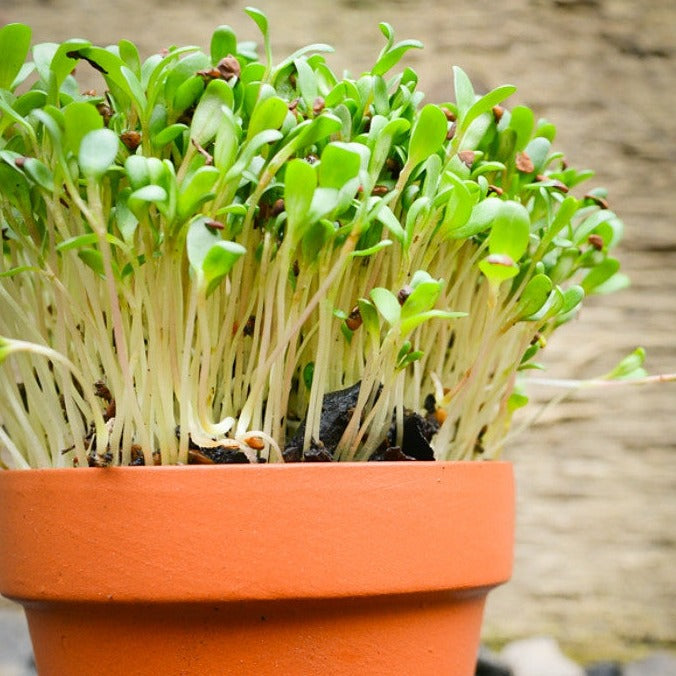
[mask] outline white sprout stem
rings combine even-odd
[[[108,443],[108,433],[106,425],[98,405],[84,378],[77,367],[65,356],[49,347],[20,340],[12,339],[8,344],[8,352],[26,352],[43,356],[53,362],[66,367],[81,384],[83,395],[91,411],[96,430],[97,452],[101,455]]]
[[[178,459],[180,464],[186,464],[188,460],[188,452],[189,434],[191,426],[191,409],[192,401],[190,384],[191,370],[192,346],[195,326],[199,289],[199,284],[195,283],[191,292],[187,314],[187,323],[185,331],[182,353],[180,384],[180,425],[179,454]]]
[[[112,264],[112,253],[108,237],[108,232],[103,210],[99,185],[89,181],[87,188],[87,195],[92,208],[84,213],[97,236],[103,264],[113,331],[115,338],[115,349],[118,357],[117,362],[121,370],[126,392],[120,405],[130,409],[132,418],[135,419],[137,431],[141,438],[141,444],[147,455],[151,453],[152,444],[146,423],[143,418],[138,399],[134,394],[135,385],[129,358],[129,352],[115,279]],[[128,455],[132,437],[131,429],[127,429],[124,433],[126,438],[123,444],[124,455]],[[116,453],[113,462],[118,462]]]
[[[0,441],[5,447],[16,468],[19,469],[30,469],[31,466],[18,449],[9,436],[5,432],[2,426],[0,426]]]
[[[331,343],[329,330],[331,321],[332,305],[327,297],[321,301],[319,309],[319,321],[318,344],[308,410],[303,447],[309,449],[313,440],[319,441],[322,408],[326,384],[326,374],[330,357]]]
[[[247,402],[238,422],[237,431],[238,436],[242,434],[248,426],[251,418],[251,408],[256,402],[260,402],[267,376],[275,361],[280,358],[291,340],[300,330],[322,299],[326,296],[327,292],[335,282],[349,259],[349,255],[355,248],[358,238],[358,232],[353,232],[347,239],[343,246],[340,256],[322,282],[318,289],[294,323],[289,326],[280,339],[278,343],[259,370],[258,377],[253,384]]]
[[[126,337],[123,328],[122,318],[112,265],[112,256],[110,246],[107,237],[107,232],[99,188],[95,183],[89,182],[87,188],[88,197],[94,211],[87,211],[89,223],[98,237],[104,269],[106,287],[108,292],[113,332],[114,332],[116,348],[119,358],[120,367],[127,385],[131,385],[130,392],[134,389],[128,364],[129,360],[129,354]]]

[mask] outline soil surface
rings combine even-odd
[[[278,60],[307,42],[328,42],[337,48],[332,64],[356,73],[372,64],[383,42],[377,24],[384,19],[394,26],[400,38],[421,38],[427,48],[406,58],[421,76],[422,88],[434,102],[452,99],[451,65],[462,65],[480,92],[509,81],[520,88],[512,103],[526,103],[559,126],[558,144],[573,165],[594,167],[598,176],[586,185],[608,187],[611,207],[624,218],[628,230],[619,256],[634,285],[618,295],[591,301],[579,319],[561,331],[544,352],[552,377],[586,377],[602,374],[638,344],[647,348],[651,373],[676,371],[676,205],[673,160],[676,155],[676,4],[671,0],[512,0],[503,4],[484,0],[407,0],[258,0],[255,4],[268,13],[273,29],[273,46]],[[515,460],[519,491],[516,567],[513,582],[493,593],[487,613],[486,638],[497,641],[535,634],[551,634],[576,656],[620,658],[659,646],[676,650],[676,578],[673,573],[676,550],[676,385],[597,390],[573,397],[546,412],[536,425],[510,442],[506,457]],[[118,0],[106,3],[83,0],[1,0],[0,22],[23,21],[33,25],[36,42],[83,36],[104,45],[129,37],[147,55],[173,43],[207,45],[213,27],[230,23],[244,38],[257,39],[255,27],[241,11],[246,3],[214,0],[191,4],[174,0]],[[545,398],[556,392],[537,390]]]

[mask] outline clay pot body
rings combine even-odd
[[[279,674],[284,676],[384,674],[468,676],[473,675],[486,592],[510,578],[514,522],[513,470],[508,463],[399,463],[208,466],[10,471],[0,472],[0,592],[25,606],[40,676]]]

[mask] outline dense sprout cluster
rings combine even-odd
[[[424,422],[437,460],[497,456],[513,411],[526,402],[516,388],[517,373],[530,367],[549,333],[576,313],[585,295],[625,283],[609,253],[623,230],[600,190],[574,197],[570,191],[592,173],[570,168],[552,146],[555,128],[524,106],[502,107],[515,88],[506,84],[478,97],[464,71],[454,68],[454,103],[424,104],[413,69],[393,70],[407,50],[422,46],[415,41],[396,42],[389,24],[379,26],[387,41],[371,70],[356,78],[336,76],[324,58],[328,45],[310,45],[275,65],[264,14],[247,9],[263,34],[263,60],[227,26],[216,28],[207,54],[195,47],[170,48],[143,61],[129,40],[102,49],[85,40],[30,45],[30,29],[17,23],[0,29],[0,226],[3,230],[0,272],[0,360],[8,356],[0,382],[0,461],[7,467],[212,461],[216,454],[246,461],[314,459],[357,460],[408,455],[404,444],[407,421]],[[350,392],[339,428],[327,431],[328,393]],[[82,91],[73,68],[98,70],[106,92]]]

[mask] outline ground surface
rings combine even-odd
[[[396,0],[258,0],[257,5],[270,15],[277,58],[308,42],[329,42],[338,48],[333,64],[356,72],[367,67],[382,45],[377,21],[392,22],[400,38],[419,37],[427,49],[409,58],[431,100],[451,99],[450,65],[465,67],[480,91],[509,81],[520,88],[515,101],[526,103],[559,126],[558,145],[575,165],[596,168],[594,184],[609,187],[611,205],[628,223],[621,259],[634,284],[629,291],[590,304],[579,320],[561,332],[546,351],[552,377],[600,375],[634,347],[642,344],[649,350],[651,372],[676,371],[676,205],[673,162],[676,152],[676,4],[671,0],[512,0],[500,4],[486,0]],[[676,531],[676,385],[593,392],[560,405],[510,444],[506,457],[515,461],[520,490],[516,566],[513,582],[493,594],[487,614],[486,635],[497,640],[549,632],[577,655],[619,657],[657,645],[676,649]],[[137,41],[146,55],[170,44],[207,44],[212,27],[228,22],[249,39],[257,35],[241,9],[246,3],[208,0],[192,5],[176,0],[0,0],[0,20],[30,22],[38,42],[82,36],[107,45],[124,36]]]

